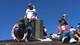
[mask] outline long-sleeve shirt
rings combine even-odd
[[[69,32],[70,30],[70,26],[69,25],[65,25],[63,26],[59,25],[57,28],[57,33],[60,34],[63,32],[61,31],[65,32]],[[62,28],[63,28],[63,29],[62,30]]]
[[[17,39],[16,35],[15,37],[16,33],[17,32],[14,32],[20,28],[21,30],[22,28],[22,26],[16,23],[13,27],[11,32],[13,39]],[[24,32],[23,40],[24,38],[25,40],[26,35],[27,37],[27,32]],[[24,30],[23,29],[23,31],[24,31]]]
[[[19,28],[18,24],[15,24],[13,27],[11,32],[13,39],[17,39],[16,38],[14,34],[15,30]]]

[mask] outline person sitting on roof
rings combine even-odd
[[[29,22],[33,21],[31,20],[33,19],[37,19],[37,18],[36,14],[37,16],[36,9],[35,10],[34,5],[31,3],[29,3],[28,8],[26,11],[26,15],[24,17],[25,19],[29,19]]]
[[[29,22],[29,24],[28,22],[26,26],[25,24],[25,27],[27,31],[27,38],[29,42],[30,38],[32,38],[32,32],[33,28],[32,24],[33,26],[32,22]]]
[[[70,32],[70,27],[67,22],[63,19],[61,19],[60,21],[59,19],[59,24],[60,24],[57,28],[57,34],[60,34],[59,40],[63,42],[64,44],[65,40],[65,39],[70,37],[70,41],[68,42],[72,43],[77,41],[74,39],[74,34]]]

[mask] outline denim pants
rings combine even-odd
[[[73,32],[64,32],[60,35],[59,40],[61,41],[63,37],[67,36],[67,37],[71,39],[72,38],[74,38],[74,34],[76,33]]]

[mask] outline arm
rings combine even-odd
[[[77,32],[80,36],[80,30],[78,28]]]
[[[66,31],[70,32],[70,25],[66,25]]]
[[[27,32],[23,34],[25,35],[24,36],[21,40],[25,40],[26,36],[27,36]]]
[[[13,39],[17,39],[14,34],[15,34],[15,29],[16,29],[18,25],[16,23],[13,27],[11,32]]]
[[[24,19],[28,18],[27,17],[27,14],[29,10],[30,9],[27,9],[25,14]]]
[[[61,31],[59,25],[56,30],[57,30],[57,34],[61,34]]]

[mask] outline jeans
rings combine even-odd
[[[59,40],[61,41],[63,37],[67,36],[69,39],[74,38],[74,34],[76,33],[73,32],[64,32],[60,35]]]
[[[28,30],[27,37],[28,41],[30,39],[32,32],[32,30]]]

